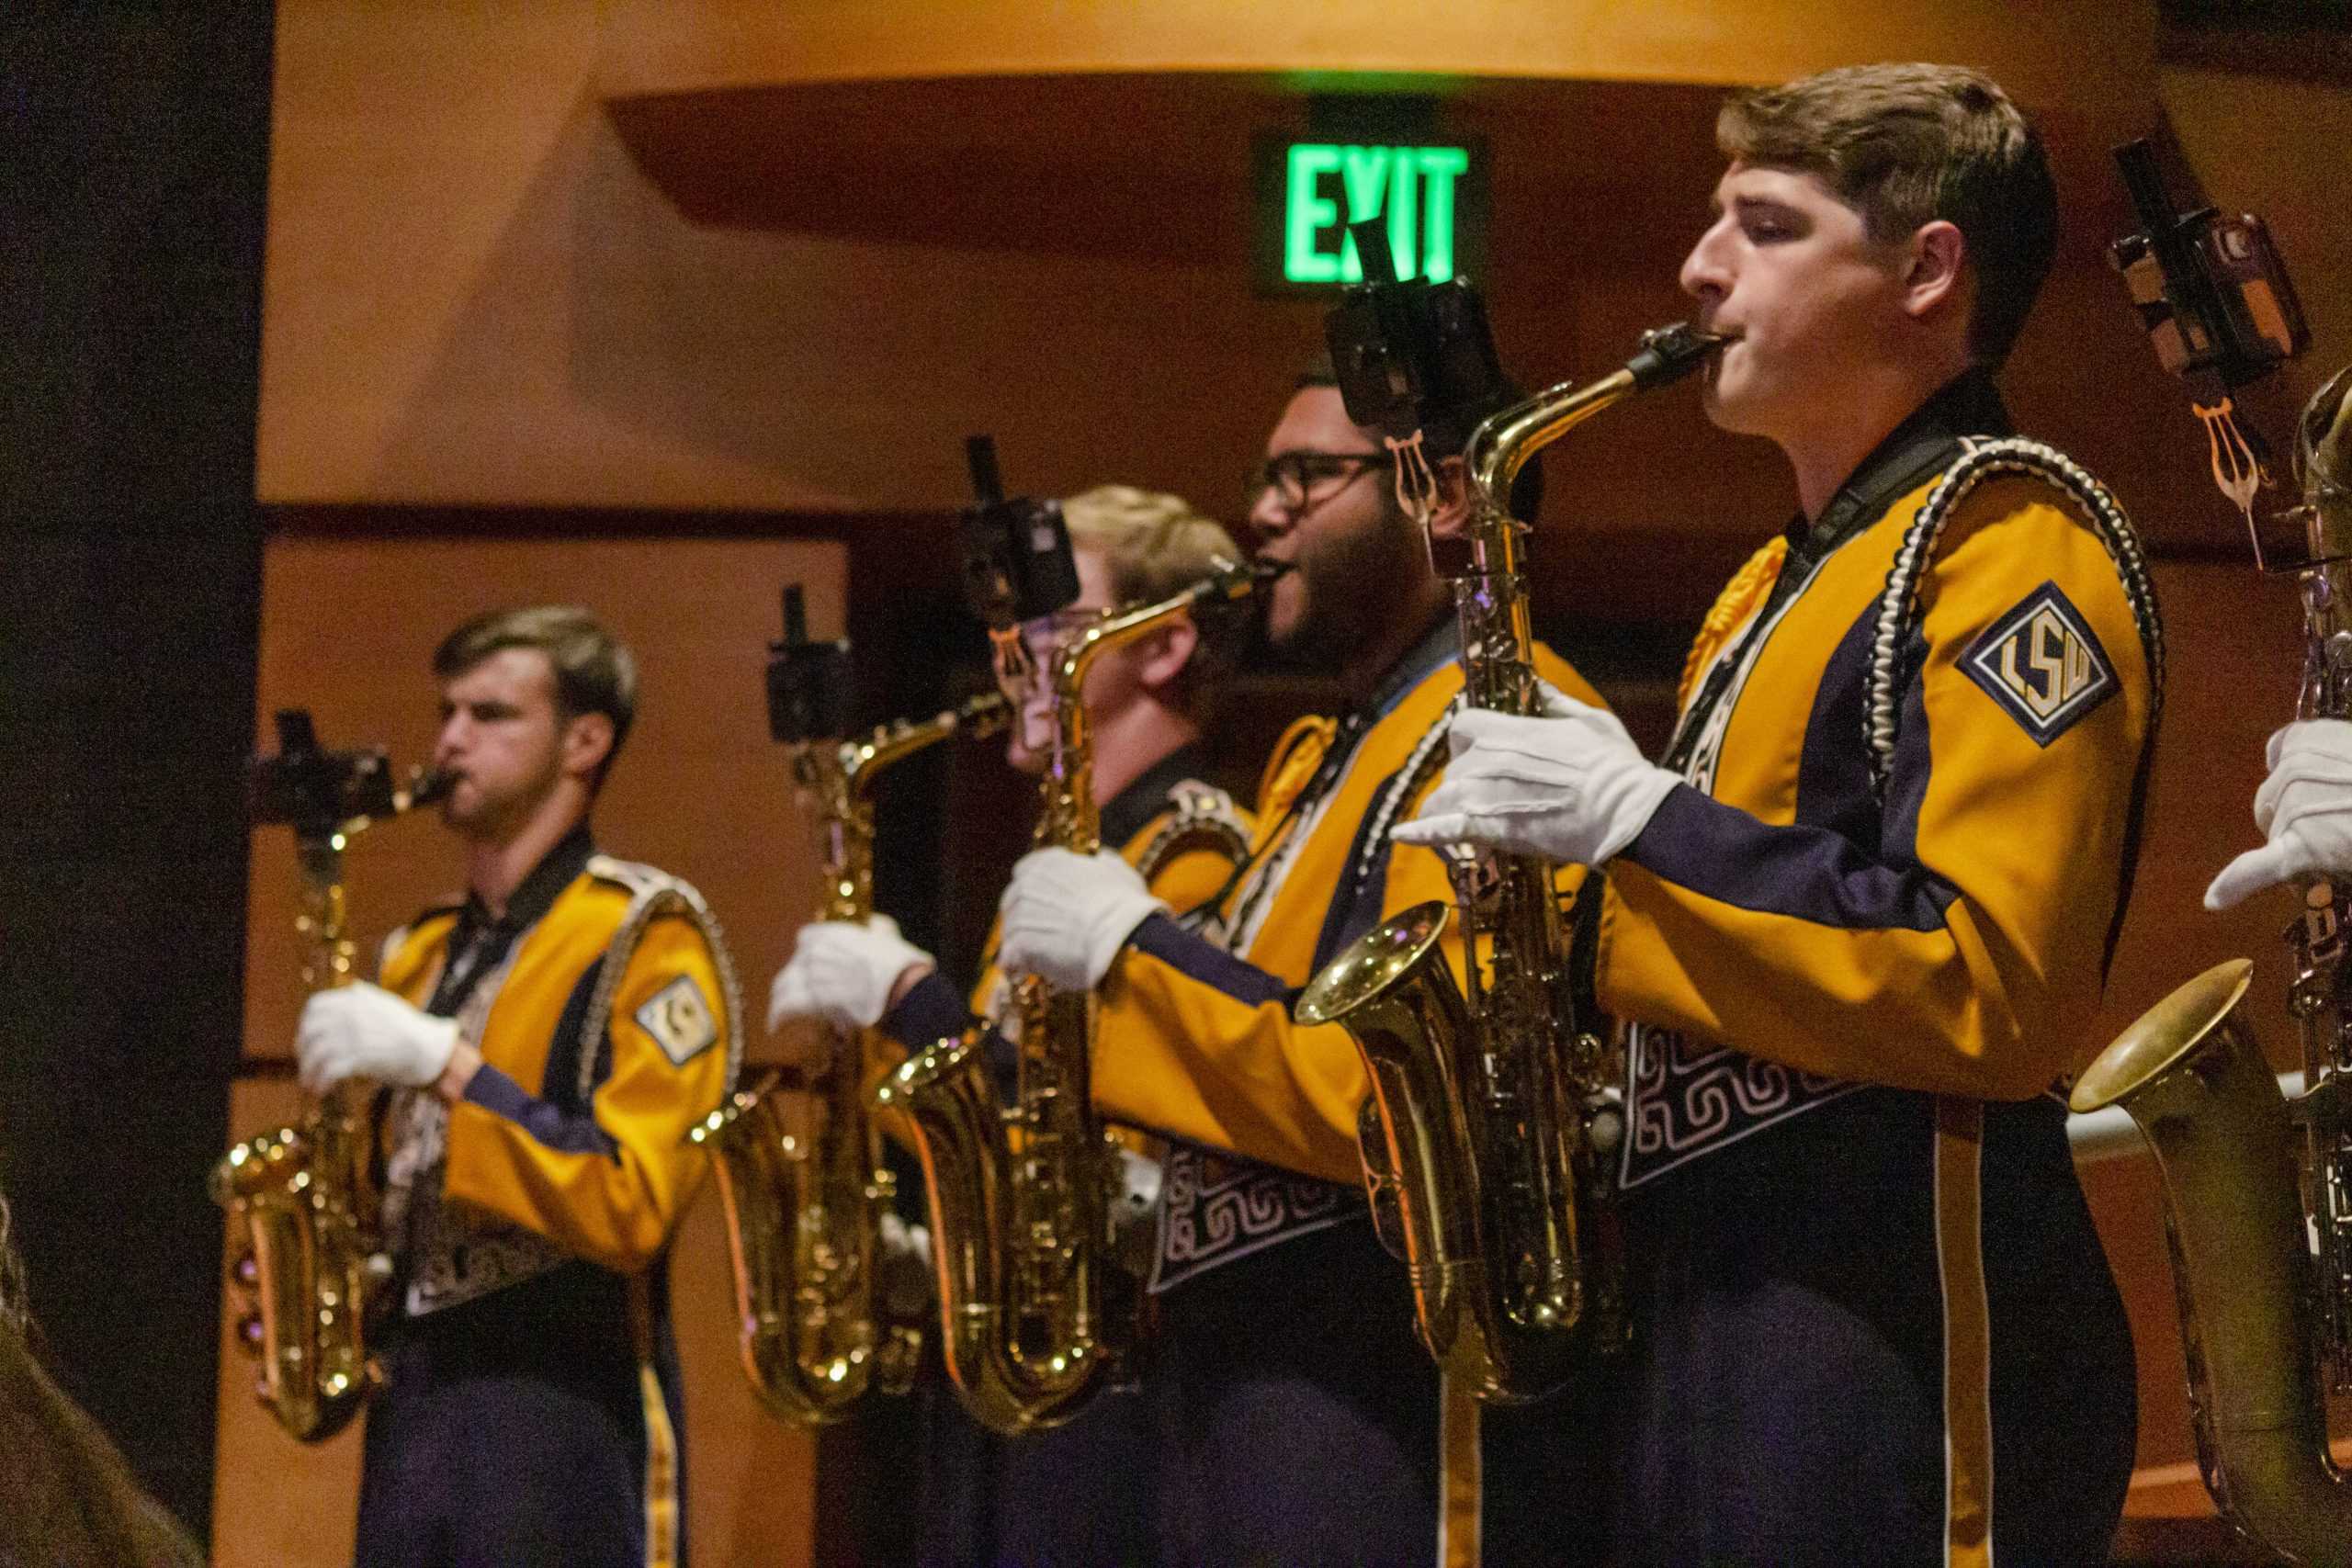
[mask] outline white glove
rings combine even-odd
[[[2203,897],[2207,908],[2227,909],[2260,890],[2308,873],[2352,874],[2352,721],[2324,719],[2290,723],[2271,735],[2267,754],[2271,771],[2255,797],[2255,820],[2267,842],[2235,858],[2212,882]]]
[[[322,1094],[349,1077],[365,1077],[401,1087],[421,1088],[433,1084],[443,1073],[458,1040],[456,1021],[433,1016],[390,992],[364,981],[312,994],[302,1011],[295,1046],[301,1085],[311,1093]]]
[[[773,981],[766,1023],[773,1034],[790,1020],[817,1017],[845,1032],[878,1023],[900,981],[911,968],[927,973],[936,965],[930,954],[902,939],[893,919],[877,914],[863,924],[842,921],[815,921],[800,929],[792,956]]]
[[[1018,862],[1000,906],[1003,924],[999,963],[1010,974],[1036,974],[1057,990],[1090,990],[1098,986],[1136,926],[1166,904],[1150,893],[1141,875],[1117,854],[1102,852],[1084,856],[1057,847],[1033,851]]]
[[[1434,847],[1458,843],[1574,863],[1600,864],[1614,856],[1637,836],[1679,778],[1645,761],[1614,715],[1539,683],[1543,717],[1521,717],[1472,707],[1456,714],[1450,731],[1451,760],[1442,781],[1415,818],[1393,830],[1396,841]]]

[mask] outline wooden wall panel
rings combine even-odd
[[[1231,508],[1233,479],[1320,333],[1316,304],[1257,299],[1246,284],[1247,131],[1306,122],[1306,94],[1335,78],[1139,75],[1151,21],[1138,18],[1128,76],[838,84],[834,96],[770,102],[752,91],[665,95],[710,73],[599,79],[672,47],[638,32],[689,11],[619,6],[602,34],[589,5],[490,6],[465,17],[341,0],[288,0],[281,17],[259,481],[267,501],[850,510],[952,506],[964,491],[957,436],[994,429],[1016,484],[1064,492],[1115,476]],[[1624,356],[1637,330],[1688,312],[1672,278],[1713,183],[1713,86],[1521,79],[1463,85],[1443,107],[1448,126],[1489,136],[1498,169],[1492,297],[1508,358],[1531,383],[1590,373]],[[2052,119],[2073,205],[2064,272],[2079,309],[2025,345],[2020,380],[2054,389],[2055,434],[2109,470],[2133,467],[2165,405],[2099,255],[2122,217],[2103,164],[2107,143],[2154,119],[2145,6],[2118,5],[2098,58],[2019,87]],[[1672,411],[1613,419],[1577,438],[1590,526],[1747,532],[1787,504],[1787,484],[1769,451],[1711,439],[1687,397]],[[1905,12],[1776,35],[1763,5],[1752,38],[1792,38],[1809,63],[1893,53],[2009,57],[1972,45],[1992,8]],[[811,28],[849,48],[851,7],[690,8],[718,58],[756,57],[763,28]],[[856,35],[882,53],[938,8],[907,6]],[[1696,10],[1662,12],[1661,33],[1750,38]],[[1363,4],[1325,31],[1380,37],[1383,7]],[[969,23],[937,40],[990,59]]]

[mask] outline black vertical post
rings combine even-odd
[[[200,1536],[209,1530],[220,1217],[203,1193],[204,1172],[224,1145],[228,1086],[240,1048],[245,867],[243,760],[251,746],[261,540],[253,472],[273,28],[266,0],[23,8],[0,20],[0,130],[12,151],[0,194],[0,1184],[11,1200],[42,1350],[59,1380],[107,1428],[145,1483]]]

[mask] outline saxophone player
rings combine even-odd
[[[1446,784],[1399,839],[1469,842],[1607,867],[1608,898],[1597,978],[1602,1007],[1631,1025],[1628,1124],[1620,1179],[1634,1338],[1619,1402],[1621,1557],[1629,1563],[2104,1562],[2132,1462],[2135,1385],[2127,1324],[2073,1172],[2054,1081],[2080,1063],[2132,874],[2163,671],[2153,604],[2129,524],[2088,477],[2049,448],[2014,441],[1992,379],[2024,321],[2055,246],[2057,202],[2037,135],[1994,82],[1958,67],[1847,68],[1731,99],[1717,124],[1729,165],[1679,281],[1727,346],[1707,379],[1706,408],[1719,428],[1774,441],[1792,467],[1800,510],[1718,598],[1687,664],[1680,728],[1662,767],[1645,760],[1610,718],[1563,694],[1544,717],[1465,715]]]
[[[2266,842],[2241,854],[2218,874],[2204,896],[2207,908],[2218,910],[2233,907],[2258,891],[2310,874],[2352,874],[2352,723],[2339,718],[2311,718],[2290,723],[2272,735],[2267,749],[2268,773],[2256,798],[2254,817]],[[2313,397],[2299,425],[2298,454],[2308,505],[2315,511],[2313,536],[2333,542],[2352,539],[2352,369],[2341,371]]]
[[[1008,1439],[988,1433],[935,1388],[926,1427],[919,1553],[925,1562],[1141,1563],[1159,1562],[1147,1486],[1152,1444],[1146,1402],[1134,1389],[1111,1388],[1066,1424]],[[1103,840],[1140,872],[1150,897],[1182,912],[1205,902],[1225,884],[1248,843],[1250,825],[1224,792],[1200,781],[1207,761],[1204,737],[1232,642],[1186,620],[1104,655],[1089,675],[1084,695],[1094,739],[1093,774]],[[1008,988],[991,956],[968,999],[882,916],[864,925],[823,920],[805,926],[771,990],[770,1028],[813,1015],[845,1029],[877,1025],[888,1038],[910,1048],[962,1033],[977,1015],[993,1023],[1004,1017]],[[1159,601],[1204,578],[1239,553],[1225,529],[1176,496],[1105,484],[1062,501],[1081,593],[1062,614],[1023,628],[1032,659],[1047,663],[1059,626],[1119,605]],[[1044,772],[1051,691],[1006,692],[1019,705],[1007,740],[1007,761],[1023,775]],[[1139,1208],[1157,1185],[1157,1169],[1130,1149],[1128,1200]],[[904,1247],[907,1233],[886,1224],[885,1246]]]
[[[731,970],[698,895],[675,877],[598,853],[588,818],[636,710],[632,656],[580,609],[538,607],[492,612],[458,626],[435,652],[443,721],[433,760],[455,778],[442,814],[466,851],[467,896],[424,912],[387,942],[378,986],[356,984],[313,996],[297,1037],[301,1080],[315,1092],[355,1075],[388,1085],[385,1228],[396,1265],[384,1386],[367,1422],[356,1558],[361,1564],[677,1562],[684,1556],[682,1393],[666,1301],[666,1245],[705,1168],[683,1136],[728,1090],[736,1056]]]
[[[1451,890],[1440,856],[1387,840],[1443,765],[1442,726],[1462,682],[1452,597],[1395,489],[1394,460],[1376,432],[1353,424],[1328,370],[1302,378],[1271,434],[1248,489],[1260,557],[1294,567],[1272,590],[1267,630],[1272,645],[1344,688],[1347,712],[1294,725],[1263,771],[1250,861],[1216,906],[1216,939],[1172,920],[1119,858],[1039,849],[1019,863],[1002,905],[1004,966],[1099,991],[1094,1095],[1108,1119],[1150,1129],[1170,1140],[1153,1287],[1159,1308],[1151,1390],[1158,1442],[1151,1480],[1165,1562],[1424,1563],[1474,1556],[1482,1523],[1490,1562],[1587,1561],[1593,1528],[1589,1481],[1568,1472],[1555,1446],[1537,1471],[1512,1472],[1520,1445],[1496,1439],[1526,1413],[1482,1411],[1465,1396],[1448,1399],[1418,1338],[1405,1272],[1377,1241],[1362,1192],[1356,1120],[1369,1084],[1345,1029],[1295,1024],[1290,999],[1334,954],[1383,918]],[[1458,524],[1464,502],[1460,456],[1431,446],[1443,490],[1436,525]],[[1598,703],[1590,687],[1546,649],[1542,668],[1553,682]],[[1512,1530],[1522,1500],[1543,1513]],[[1571,1511],[1540,1503],[1577,1494]]]

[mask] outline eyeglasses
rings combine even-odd
[[[1295,451],[1281,454],[1251,468],[1244,479],[1244,505],[1252,509],[1270,488],[1285,510],[1295,513],[1329,498],[1362,473],[1392,468],[1395,457],[1387,453]]]

